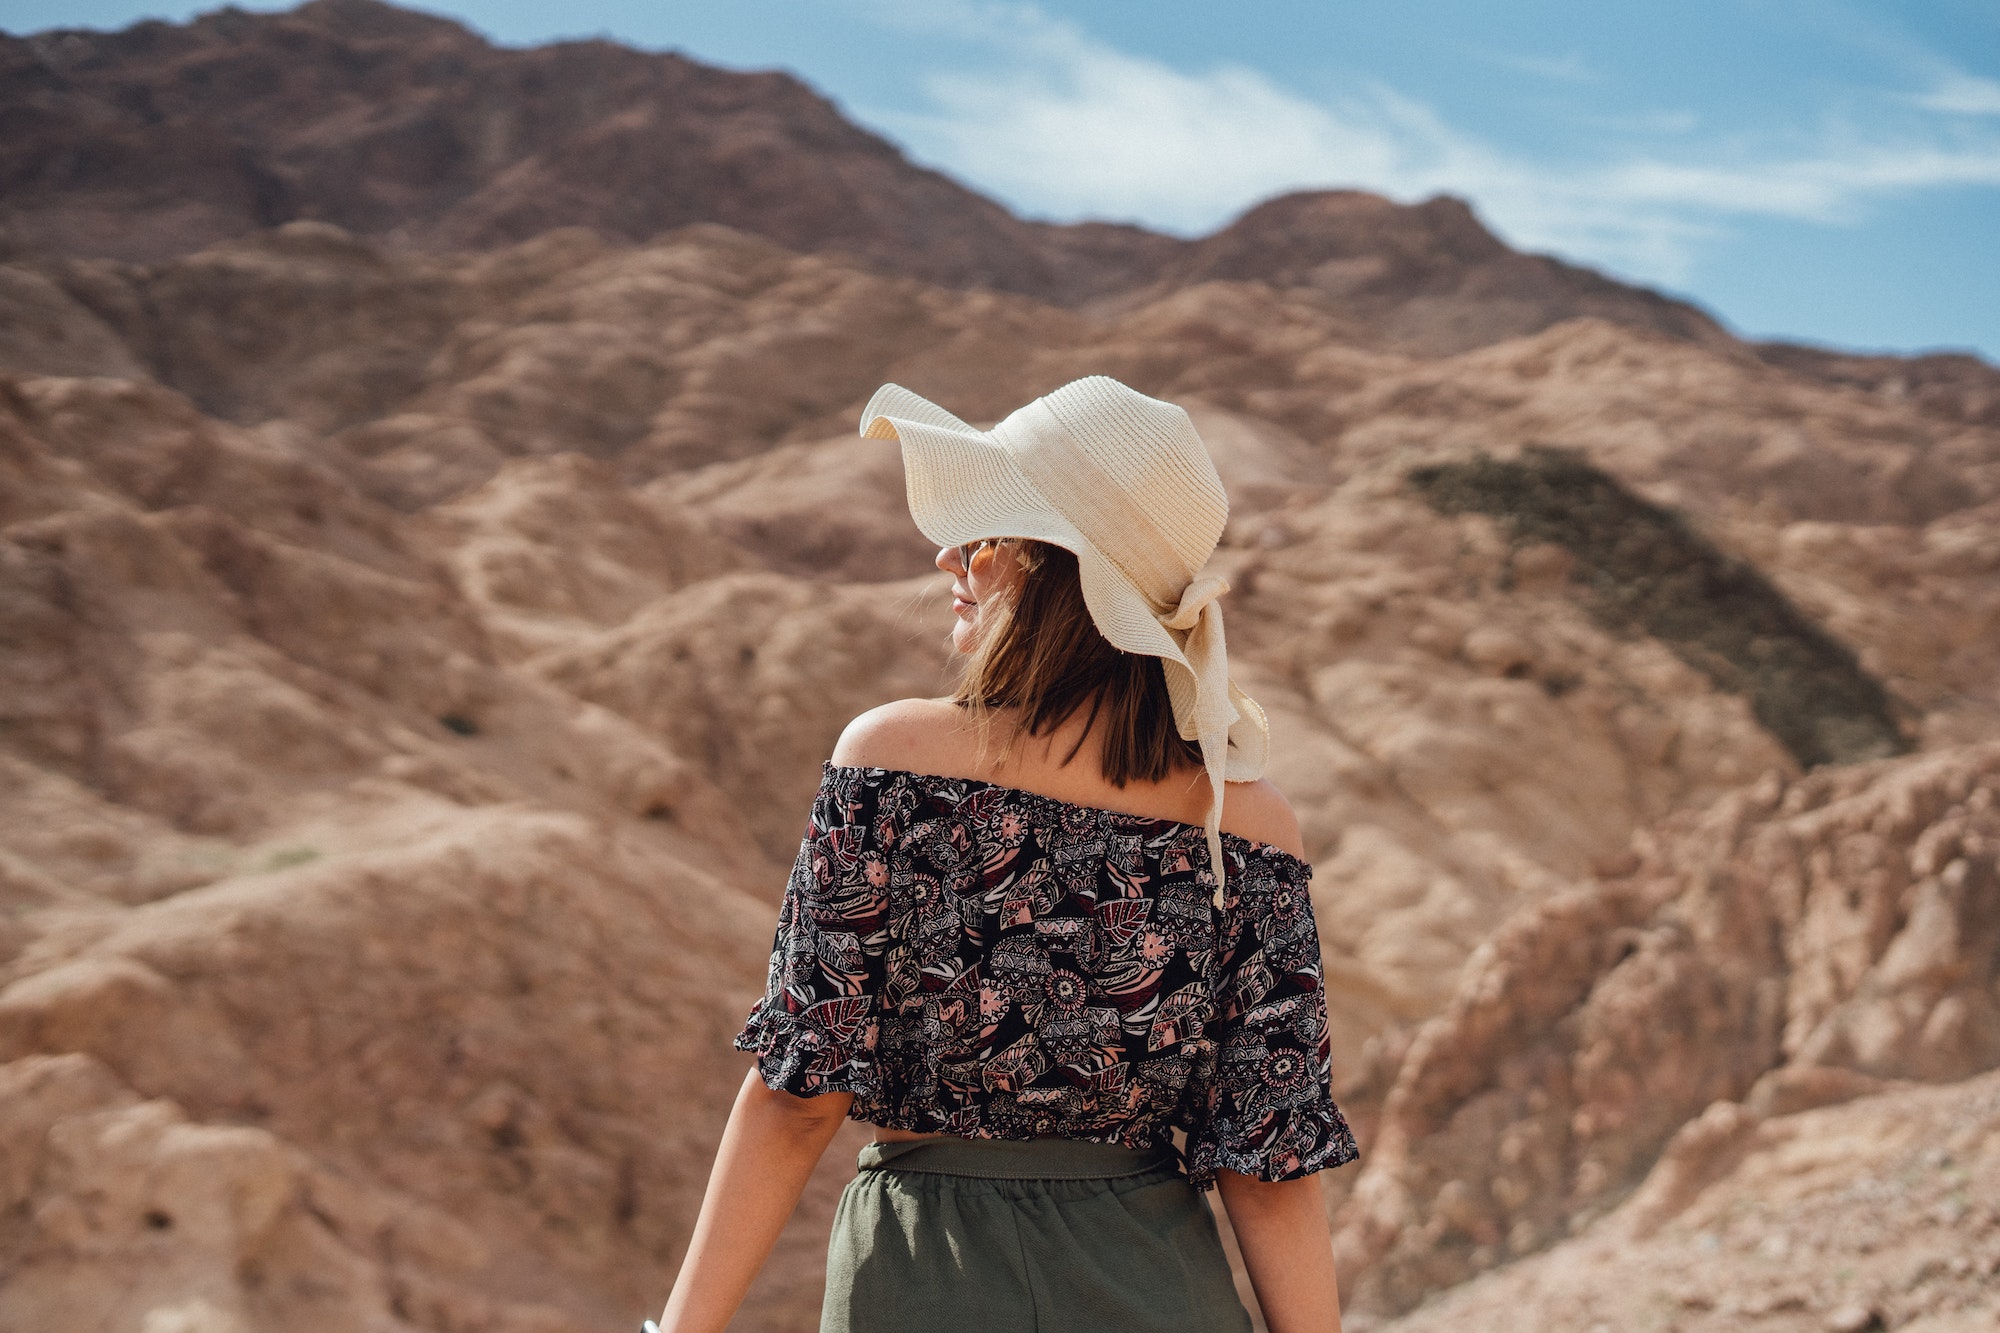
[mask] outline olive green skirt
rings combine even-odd
[[[839,1202],[832,1229],[821,1333],[1067,1333],[1072,1329],[1108,1333],[1242,1333],[1253,1326],[1236,1290],[1209,1204],[1187,1181],[1172,1147],[1144,1151],[1064,1139],[1007,1141],[951,1138],[865,1145],[858,1156],[859,1173]]]

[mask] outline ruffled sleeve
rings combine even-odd
[[[1319,942],[1309,889],[1311,870],[1306,863],[1273,847],[1249,851],[1239,874],[1233,865],[1229,879],[1231,898],[1216,959],[1214,1057],[1187,1140],[1188,1174],[1196,1186],[1207,1189],[1220,1167],[1270,1182],[1292,1179],[1356,1159],[1359,1150],[1331,1092],[1330,1045]]]
[[[768,967],[766,993],[752,1009],[734,1044],[737,1049],[756,1053],[758,1070],[769,1088],[805,1097],[832,1092],[873,1093],[877,1084],[878,998],[883,980],[887,924],[888,848],[896,838],[893,818],[876,808],[871,792],[855,771],[828,767],[784,893]]]

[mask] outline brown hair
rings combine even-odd
[[[1103,637],[1092,620],[1082,593],[1076,556],[1060,546],[1024,539],[1009,544],[1022,564],[1023,576],[1010,596],[986,597],[981,635],[967,663],[952,701],[979,714],[996,707],[1018,708],[1020,717],[1014,736],[1049,734],[1080,709],[1089,707],[1082,734],[1060,762],[1069,763],[1093,728],[1103,726],[1102,775],[1119,788],[1134,780],[1158,781],[1185,767],[1202,767],[1198,745],[1178,735],[1160,658],[1120,650]]]

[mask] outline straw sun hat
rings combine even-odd
[[[1220,598],[1229,585],[1204,571],[1223,531],[1228,508],[1225,490],[1185,410],[1146,396],[1106,376],[1075,380],[1019,409],[989,431],[980,431],[923,398],[892,383],[877,390],[861,415],[862,436],[900,441],[912,519],[927,538],[945,547],[993,537],[1031,538],[1061,546],[1077,556],[1083,596],[1097,629],[1118,649],[1161,658],[1179,734],[1199,744],[1211,786],[1211,802],[1204,824],[1220,902],[1224,872],[1219,832],[1224,782],[1260,778],[1268,753],[1268,725],[1262,709],[1229,679]]]

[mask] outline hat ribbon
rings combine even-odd
[[[1216,575],[1202,575],[1191,581],[1182,593],[1177,606],[1172,613],[1161,618],[1163,627],[1185,631],[1193,629],[1208,606],[1230,589],[1227,581]]]
[[[1183,735],[1198,741],[1211,787],[1211,799],[1203,824],[1215,878],[1214,905],[1219,910],[1223,907],[1226,872],[1219,827],[1227,763],[1228,729],[1240,714],[1229,698],[1220,598],[1230,587],[1225,579],[1206,573],[1188,582],[1171,614],[1160,614],[1159,623],[1165,628],[1181,632],[1181,647],[1194,682],[1193,699],[1175,701],[1187,707],[1188,716],[1177,716]]]

